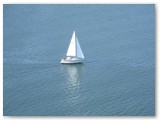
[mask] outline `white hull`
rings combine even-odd
[[[61,59],[61,63],[64,64],[69,64],[82,63],[82,60],[69,60]]]

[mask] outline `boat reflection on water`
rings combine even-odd
[[[67,79],[65,87],[66,88],[65,91],[67,95],[67,100],[68,104],[72,106],[73,107],[80,103],[81,98],[80,85],[81,87],[80,82],[81,74],[84,67],[84,65],[82,64],[71,64],[69,65],[62,65],[62,69],[64,74],[65,74],[65,78]]]

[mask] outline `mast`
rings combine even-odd
[[[76,52],[75,50],[76,54],[76,58],[77,56],[77,41],[75,32],[74,30],[75,38],[75,48]]]

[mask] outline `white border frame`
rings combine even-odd
[[[0,120],[5,120],[3,119],[12,120],[54,120],[52,119],[60,120],[64,119],[68,120],[72,119],[73,120],[79,119],[84,120],[82,119],[93,120],[99,120],[103,119],[112,120],[116,119],[121,120],[131,119],[132,120],[141,120],[152,119],[156,120],[160,119],[160,115],[157,113],[160,113],[160,101],[159,100],[160,92],[159,88],[160,89],[159,75],[159,66],[158,61],[160,57],[160,49],[157,48],[160,47],[160,45],[158,33],[160,26],[158,22],[160,15],[160,10],[159,8],[160,4],[160,0],[0,0],[0,42],[0,59],[1,57],[0,81]],[[155,67],[156,73],[154,74],[156,74],[155,78],[156,78],[155,84],[156,92],[156,107],[155,105],[156,111],[156,116],[154,117],[147,116],[143,117],[128,116],[124,117],[125,116],[119,117],[118,116],[112,117],[89,117],[57,117],[37,116],[25,116],[21,117],[3,116],[3,4],[155,4],[156,8],[155,12],[156,18],[156,23],[155,28],[156,26],[156,31],[155,35],[156,41],[155,49],[156,59],[155,63],[156,69]]]

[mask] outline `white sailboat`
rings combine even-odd
[[[82,63],[82,62],[84,58],[84,56],[79,43],[77,38],[75,34],[75,31],[74,31],[71,39],[70,44],[68,48],[67,55],[66,53],[66,58],[61,59],[61,63],[71,63],[69,64],[74,63]]]

